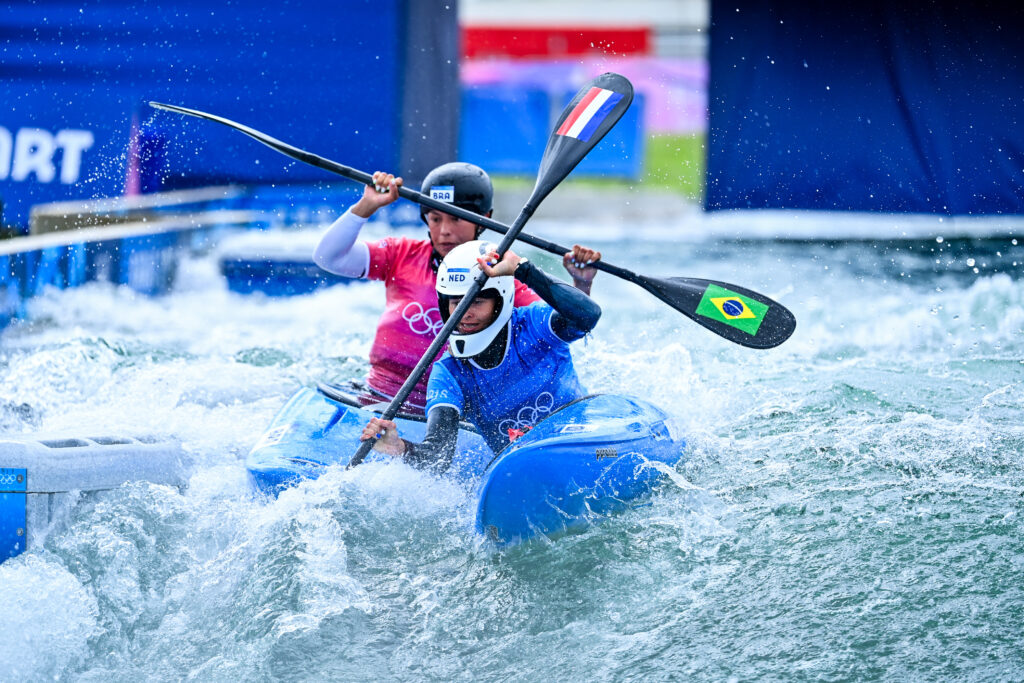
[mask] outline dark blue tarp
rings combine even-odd
[[[823,2],[734,0],[712,3],[710,58],[709,125],[706,208],[786,208],[975,214],[1024,213],[1024,7],[1019,3],[960,3],[947,1],[827,3]]]
[[[31,204],[64,199],[120,195],[125,186],[133,118],[142,132],[142,191],[225,183],[291,183],[330,180],[329,174],[286,158],[233,131],[212,123],[152,110],[144,104],[150,100],[169,102],[225,116],[298,146],[360,168],[417,169],[431,167],[454,158],[458,110],[456,3],[439,0],[347,0],[343,2],[255,3],[214,0],[35,2],[16,0],[0,6],[0,195],[6,224],[25,226]]]
[[[464,87],[462,94],[462,123],[460,130],[458,153],[460,159],[479,165],[490,173],[534,176],[537,172],[550,134],[558,117],[576,94],[576,89],[555,92],[516,85],[480,85]],[[572,172],[573,179],[588,175],[637,179],[643,171],[645,132],[643,124],[645,104],[644,96],[638,93],[622,118]]]

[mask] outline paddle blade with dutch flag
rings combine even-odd
[[[548,141],[541,164],[536,185],[527,206],[533,209],[564,179],[619,120],[631,104],[633,97],[633,87],[627,79],[620,75],[612,73],[606,73],[594,79],[580,90],[561,115]]]

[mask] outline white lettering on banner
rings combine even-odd
[[[48,131],[36,128],[22,128],[17,134],[15,141],[15,149],[10,178],[14,181],[25,181],[31,173],[35,173],[39,182],[46,183],[52,182],[56,174],[53,158],[56,147],[54,138]]]
[[[91,131],[74,129],[65,129],[58,132],[56,139],[57,145],[63,149],[63,155],[60,178],[63,184],[72,184],[78,181],[80,174],[83,153],[94,144],[94,136]]]
[[[13,140],[11,134],[6,128],[0,127],[0,180],[6,180],[8,176],[13,150]]]
[[[78,181],[81,174],[83,153],[94,144],[95,139],[92,131],[76,129],[62,129],[55,136],[46,130],[38,128],[20,128],[13,137],[8,129],[0,126],[0,180],[25,181],[33,174],[40,183],[51,183],[57,176],[57,169],[54,157],[58,150],[62,151],[60,182],[64,184],[73,184]]]

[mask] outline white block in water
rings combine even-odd
[[[110,436],[80,437],[32,435],[13,438],[0,436],[0,523],[0,562],[29,548],[39,546],[49,531],[62,525],[74,496],[69,493],[112,489],[129,482],[143,481],[171,485],[184,485],[192,467],[192,459],[177,442],[145,437]]]
[[[185,484],[193,462],[177,442],[159,440],[149,437],[112,436],[80,437],[33,435],[20,437],[0,437],[0,467],[27,469],[27,494],[103,490],[117,487],[126,482],[143,481],[174,485]]]

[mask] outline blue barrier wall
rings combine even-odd
[[[532,176],[536,174],[549,136],[559,115],[575,94],[575,89],[553,96],[544,90],[516,85],[479,85],[465,87],[462,92],[462,114],[458,149],[459,159],[479,165],[489,173],[519,174]],[[598,145],[590,152],[573,172],[571,178],[587,175],[639,179],[643,169],[645,132],[642,125],[645,102],[642,95],[637,94],[625,115]]]
[[[134,222],[14,238],[0,241],[0,331],[13,320],[25,317],[27,302],[48,288],[64,289],[77,287],[88,282],[106,282],[127,287],[141,294],[154,296],[168,293],[172,288],[181,256],[191,251],[207,249],[225,231],[243,228],[266,228],[268,219],[262,213],[236,209],[251,199],[242,195],[221,201],[213,211],[162,215],[159,209]]]
[[[171,232],[85,243],[77,243],[0,254],[0,331],[13,320],[24,316],[26,302],[49,286],[61,289],[78,286],[89,281],[105,281],[127,286],[143,294],[154,295],[166,292],[172,283],[177,263],[177,249],[182,243],[182,233]]]
[[[1024,213],[1024,69],[1024,7],[1017,3],[960,3],[944,0],[904,3],[875,0],[852,3],[808,3],[795,0],[712,2],[710,53],[709,129],[706,208],[793,208],[970,214]]]
[[[16,0],[0,7],[0,184],[4,224],[25,227],[31,204],[122,194],[132,161],[128,153],[133,126],[139,133],[138,189],[150,191],[229,183],[303,183],[331,178],[326,172],[289,160],[234,131],[215,124],[149,109],[148,100],[165,101],[219,114],[340,161],[369,168],[401,168],[414,174],[454,158],[458,115],[456,3],[427,0],[354,0],[273,4],[199,0],[141,3],[129,0],[84,0],[75,4]]]

